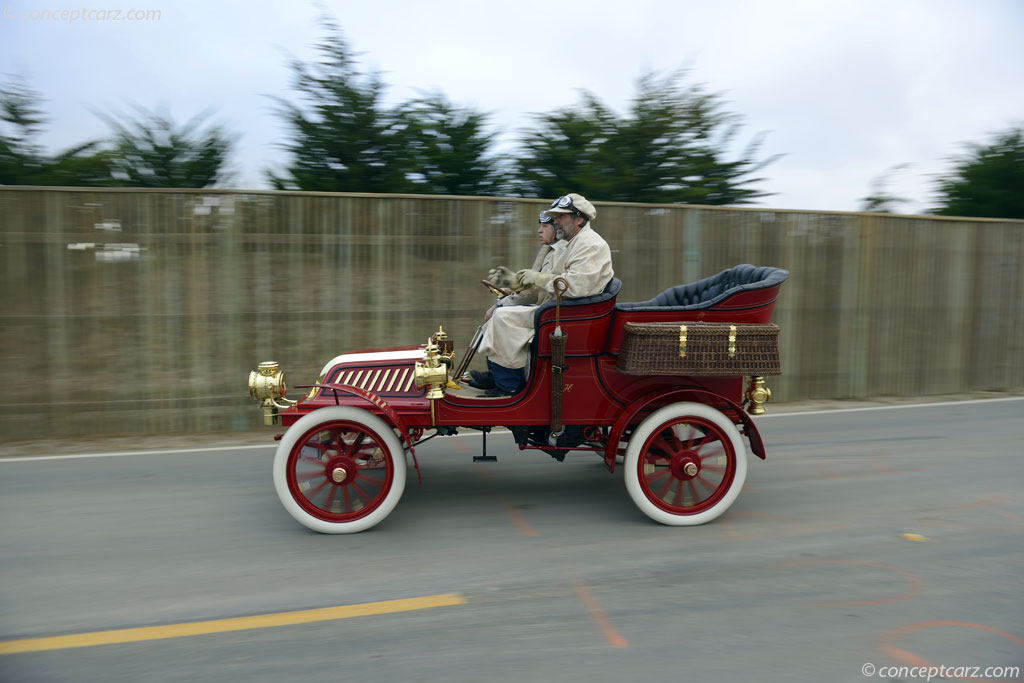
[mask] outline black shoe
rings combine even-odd
[[[566,450],[541,449],[545,452],[548,453],[551,457],[560,462],[564,462],[566,453],[569,452]]]
[[[530,428],[526,426],[517,425],[507,427],[513,436],[516,444],[521,445],[529,445],[529,434]]]
[[[581,425],[568,425],[563,428],[563,433],[556,439],[556,446],[571,448],[578,446],[584,442],[584,427]]]
[[[513,395],[513,392],[508,392],[496,386],[490,389],[489,389],[482,394],[482,397],[492,398],[499,397],[508,397]]]
[[[488,371],[471,370],[470,375],[471,379],[466,382],[471,387],[483,390],[493,389],[496,387],[492,373]]]

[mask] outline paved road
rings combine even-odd
[[[594,455],[572,455],[561,465],[541,453],[515,452],[508,435],[488,439],[497,464],[472,464],[481,439],[476,435],[434,440],[418,449],[424,469],[422,486],[412,479],[396,511],[374,530],[353,536],[324,536],[307,531],[283,512],[269,479],[273,447],[70,459],[0,461],[0,652],[16,640],[185,623],[185,634],[233,618],[453,594],[447,607],[401,602],[403,611],[321,621],[74,648],[0,654],[0,681],[474,681],[815,681],[914,680],[894,666],[1024,667],[1024,499],[1020,494],[1024,401],[1017,399],[874,410],[765,416],[759,423],[769,449],[768,461],[752,460],[745,490],[728,513],[708,526],[670,529],[651,522],[633,506],[618,475],[609,475]]]

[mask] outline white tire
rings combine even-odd
[[[703,404],[682,402],[661,407],[639,424],[630,437],[625,454],[624,477],[627,490],[636,505],[650,518],[663,524],[674,526],[688,526],[704,524],[718,517],[732,505],[744,484],[747,469],[746,450],[741,436],[735,425],[718,410]]]
[[[273,479],[280,501],[291,516],[309,529],[323,533],[336,534],[360,532],[378,524],[391,513],[404,491],[407,468],[404,450],[393,428],[381,418],[363,409],[345,406],[321,408],[305,415],[289,428],[282,438],[274,458]]]

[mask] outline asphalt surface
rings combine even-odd
[[[404,497],[389,518],[370,531],[350,536],[320,536],[295,523],[278,503],[270,476],[274,446],[57,459],[13,458],[0,461],[0,650],[27,639],[72,635],[49,650],[0,654],[0,681],[524,681],[837,681],[925,679],[906,667],[946,666],[970,680],[982,680],[987,667],[1022,667],[1015,675],[997,671],[989,680],[1024,679],[1024,499],[1020,495],[1024,400],[1012,399],[889,409],[780,414],[759,419],[769,460],[750,459],[746,488],[726,515],[702,527],[669,528],[650,521],[628,499],[620,471],[611,476],[593,454],[572,454],[561,464],[538,452],[519,453],[508,434],[487,439],[498,463],[472,463],[481,443],[477,434],[433,440],[417,449],[424,482],[411,475]],[[456,605],[194,635],[187,632],[215,620],[454,594]],[[175,636],[84,647],[67,647],[79,633],[186,624]]]

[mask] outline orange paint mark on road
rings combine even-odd
[[[734,523],[731,519],[722,520],[720,524],[728,537],[733,540],[745,540],[768,537],[833,530],[839,530],[853,528],[849,525],[827,525],[807,526],[789,517],[768,513],[746,512],[735,512],[730,514],[730,517],[765,517],[777,520],[783,523],[786,528],[756,533],[742,533],[735,531],[733,527]]]
[[[495,476],[492,471],[488,468],[488,463],[477,463],[481,468],[476,470],[476,475],[482,479],[489,481],[494,480]]]
[[[827,463],[811,462],[811,466],[818,471],[818,478],[837,479],[864,478],[899,475],[904,474],[931,471],[935,468],[892,469],[881,460],[892,454],[884,453],[877,453],[866,458],[866,460],[846,458],[837,462]],[[850,465],[860,468],[861,471],[850,473],[846,472],[840,473],[833,470],[834,465]],[[864,471],[865,467],[873,471]]]
[[[849,560],[808,560],[785,564],[782,568],[793,568],[805,566],[824,565],[856,565],[876,568],[898,573],[909,581],[910,589],[899,595],[870,600],[816,602],[812,604],[824,607],[840,607],[874,605],[903,601],[919,597],[924,594],[925,584],[924,580],[917,575],[899,568],[881,564]]]
[[[1005,502],[1009,496],[1006,494],[1000,494],[981,499],[981,500],[959,506],[961,509],[988,507]]]
[[[992,512],[999,515],[1015,521],[1019,525],[1024,525],[1024,518],[1012,513],[1002,510],[993,510]]]
[[[913,624],[895,629],[884,634],[879,640],[879,646],[883,652],[897,661],[908,666],[921,667],[930,669],[936,666],[912,652],[897,647],[891,643],[915,632],[940,627],[963,627],[977,629],[997,635],[1013,643],[1024,651],[1024,639],[988,626],[966,622],[942,621],[927,621]],[[957,678],[958,680],[984,681],[988,683],[994,683],[991,679],[972,678],[968,679]],[[998,683],[1007,683],[1010,679],[1001,679]],[[1024,679],[1012,679],[1019,682]]]
[[[608,617],[592,594],[588,587],[577,577],[573,577],[572,581],[576,592],[601,630],[608,643],[614,647],[628,647],[629,643],[614,627]]]
[[[924,523],[935,526],[957,529],[979,529],[1002,530],[1024,527],[1024,518],[1005,510],[995,509],[996,506],[1005,502],[1009,496],[1005,494],[1000,494],[969,503],[961,504],[951,508],[946,514],[951,516],[961,511],[987,509],[991,514],[1010,519],[1014,524],[980,524],[968,522],[954,522],[927,517],[923,519]]]
[[[538,532],[527,522],[524,516],[519,509],[514,506],[510,501],[501,496],[500,500],[506,512],[523,535],[532,537],[539,536]]]
[[[783,443],[793,441],[815,439],[819,439],[826,443],[833,441],[837,436],[833,433],[802,433],[800,434],[786,434],[774,436],[771,441],[778,443]]]

